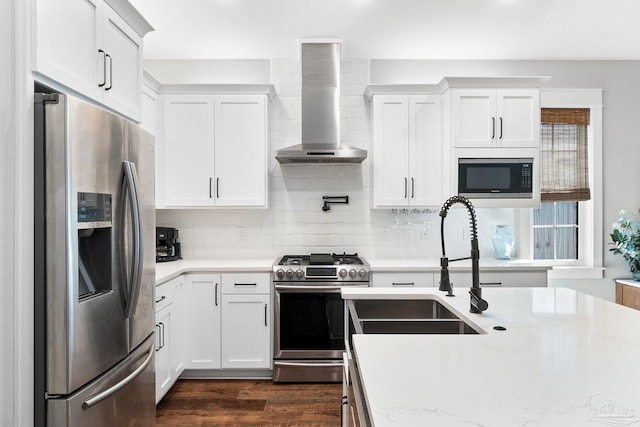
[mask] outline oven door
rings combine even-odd
[[[275,294],[274,302],[275,308],[274,331],[274,359],[341,359],[344,348],[344,304],[340,293],[341,285],[331,284],[287,283],[289,284],[274,284]]]
[[[274,307],[274,347],[273,382],[341,382],[343,368],[342,355],[345,347],[344,343],[344,304],[340,292],[341,286],[334,283],[303,283],[275,284]],[[367,283],[355,286],[368,286]]]

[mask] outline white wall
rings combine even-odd
[[[370,157],[361,165],[310,165],[282,166],[270,159],[270,209],[258,211],[238,210],[233,211],[181,210],[158,211],[158,224],[180,228],[185,258],[277,257],[285,253],[305,253],[317,251],[356,251],[370,259],[397,258],[422,259],[439,257],[439,218],[435,210],[394,214],[389,210],[370,210]],[[362,95],[367,83],[436,83],[446,76],[502,76],[519,75],[552,76],[545,88],[603,88],[604,110],[604,241],[609,242],[609,228],[621,208],[633,213],[640,205],[640,169],[636,164],[640,154],[640,144],[634,139],[640,132],[640,61],[442,61],[412,60],[402,61],[342,59],[341,125],[343,142],[370,150],[369,107]],[[272,60],[271,77],[278,95],[270,105],[270,143],[272,151],[300,142],[300,64],[294,60]],[[551,286],[567,286],[612,300],[614,295],[612,278],[629,276],[624,260],[605,251],[605,278],[597,280],[556,280]],[[478,209],[481,258],[493,256],[490,239],[497,223],[513,224],[514,211],[510,210]],[[447,219],[447,252],[452,255],[467,252],[466,215],[462,210],[454,210]],[[326,213],[321,211],[322,195],[350,195],[349,206],[335,205]]]
[[[4,426],[15,426],[14,410],[15,398],[14,370],[15,358],[15,316],[14,305],[16,284],[13,279],[15,275],[14,264],[14,194],[15,182],[14,171],[15,126],[14,61],[15,50],[14,17],[14,3],[10,1],[0,2],[0,77],[0,137],[0,233],[3,237],[0,241],[0,276],[3,282],[0,288],[0,355],[0,424]]]

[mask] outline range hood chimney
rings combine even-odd
[[[302,81],[301,101],[302,113],[302,143],[297,145],[278,150],[275,158],[282,164],[319,163],[361,163],[367,156],[367,151],[359,148],[347,146],[340,143],[340,58],[341,44],[337,42],[302,42],[301,47]]]

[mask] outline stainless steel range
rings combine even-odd
[[[273,267],[274,301],[275,305],[274,334],[274,351],[273,382],[340,382],[342,378],[342,354],[345,348],[344,304],[341,298],[340,289],[344,286],[369,286],[370,266],[364,259],[356,254],[342,254],[285,255]]]

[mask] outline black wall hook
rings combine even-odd
[[[349,202],[349,196],[323,196],[323,199],[324,203],[322,209],[325,213],[331,209],[330,204],[348,204]]]

